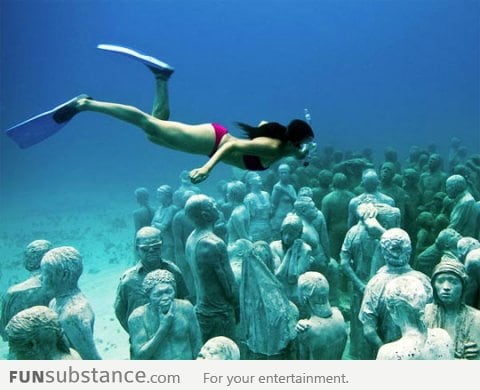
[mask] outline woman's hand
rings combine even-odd
[[[190,179],[193,184],[196,184],[202,182],[208,178],[209,174],[209,170],[203,167],[200,168],[194,169],[189,173],[189,175]]]

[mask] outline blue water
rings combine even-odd
[[[480,2],[461,0],[377,1],[265,0],[261,1],[167,0],[154,1],[98,0],[1,0],[0,5],[0,128],[5,129],[83,92],[102,100],[132,104],[146,111],[150,111],[154,92],[153,77],[145,67],[124,57],[102,52],[95,48],[98,43],[120,44],[139,49],[171,64],[177,69],[170,82],[171,119],[189,123],[220,122],[232,128],[235,120],[255,124],[262,120],[285,122],[303,115],[303,108],[310,108],[319,146],[330,144],[341,150],[359,150],[370,146],[380,157],[387,146],[395,147],[403,161],[412,143],[423,147],[434,141],[445,155],[451,136],[457,136],[469,147],[469,154],[480,152],[479,72],[480,44]],[[160,184],[178,185],[179,171],[201,166],[206,158],[169,151],[149,143],[137,128],[94,113],[81,113],[58,134],[29,149],[21,150],[1,132],[0,198],[2,258],[18,256],[28,242],[47,232],[41,222],[49,215],[76,215],[75,219],[56,221],[56,237],[46,237],[64,244],[74,242],[88,250],[77,224],[94,223],[98,205],[107,209],[124,205],[121,222],[104,228],[111,232],[125,220],[130,225],[130,212],[135,206],[132,191],[140,185],[153,191]],[[219,166],[202,188],[213,193],[217,180],[231,176],[229,167]],[[19,270],[3,272],[0,284],[3,290]]]

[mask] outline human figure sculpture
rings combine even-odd
[[[162,253],[163,257],[173,261],[174,257],[174,241],[173,236],[172,223],[174,216],[178,210],[177,206],[173,204],[173,189],[168,185],[161,185],[157,190],[157,194],[160,204],[156,211],[151,224],[162,232]]]
[[[52,298],[52,293],[42,285],[41,281],[40,268],[41,259],[46,252],[53,248],[52,244],[46,240],[35,240],[27,245],[23,258],[25,269],[31,273],[29,278],[8,288],[2,299],[2,303],[0,325],[0,333],[5,341],[6,337],[4,331],[5,327],[10,320],[16,313],[33,306],[42,305],[47,306]]]
[[[325,219],[330,245],[330,256],[339,261],[340,259],[340,252],[344,238],[348,230],[348,206],[350,201],[355,195],[347,189],[348,182],[346,176],[342,173],[336,173],[333,177],[332,186],[334,190],[323,198],[321,209]]]
[[[434,194],[438,192],[445,192],[445,181],[447,178],[447,174],[442,171],[442,157],[438,154],[433,154],[428,158],[427,169],[428,170],[420,174],[419,188],[422,195],[422,204],[426,204],[430,202],[433,198]]]
[[[476,224],[477,222],[477,211],[475,205],[475,200],[472,195],[468,192],[466,182],[462,175],[451,175],[446,181],[446,192],[449,198],[453,200],[454,205],[450,215],[450,222],[449,227],[455,230],[463,236],[467,236],[474,237],[477,228]]]
[[[78,281],[83,271],[83,262],[80,253],[73,247],[66,246],[52,249],[43,256],[41,263],[41,270],[42,284],[44,284],[45,288],[51,291],[53,298],[50,302],[49,307],[57,313],[59,321],[72,348],[76,350],[80,355],[82,359],[89,360],[101,359],[96,347],[94,340],[94,327],[95,315],[88,301],[78,286]]]
[[[128,329],[131,342],[132,358],[143,360],[194,360],[200,350],[201,344],[201,337],[200,330],[193,306],[189,301],[176,299],[176,284],[174,274],[161,268],[148,273],[145,277],[142,284],[145,295],[148,296],[148,303],[138,307],[134,310],[128,319]]]
[[[356,211],[359,204],[364,203],[384,203],[391,206],[395,206],[394,201],[391,197],[380,192],[378,189],[380,182],[377,173],[372,169],[367,169],[362,174],[362,184],[364,191],[363,193],[351,199],[348,208],[349,212],[348,225],[350,228],[358,222]]]
[[[391,147],[387,147],[384,151],[384,156],[385,160],[384,163],[392,164],[393,168],[395,174],[400,174],[401,172],[401,164],[399,160],[398,159],[398,155],[397,151],[393,148]]]
[[[296,337],[295,328],[298,317],[298,309],[288,298],[282,285],[274,275],[271,249],[266,242],[259,241],[254,244],[244,257],[240,287],[240,329],[241,337],[246,346],[246,358],[252,360],[282,360],[291,358],[291,342]]]
[[[244,202],[250,214],[250,233],[252,241],[259,241],[261,240],[270,242],[272,237],[271,231],[270,220],[272,212],[272,205],[270,199],[270,194],[266,191],[262,191],[262,180],[259,174],[255,172],[249,172],[246,176],[246,180],[250,191],[245,197]]]
[[[414,219],[414,210],[409,206],[410,200],[405,190],[394,182],[395,172],[395,167],[393,163],[389,162],[386,162],[382,164],[380,171],[380,182],[379,189],[381,193],[391,197],[394,201],[395,207],[399,208],[402,219],[401,225],[405,229],[406,227],[411,225]]]
[[[213,231],[214,225],[220,214],[213,199],[205,195],[194,195],[188,199],[185,208],[186,214],[194,223],[195,229],[188,238],[186,246],[187,259],[191,268],[196,291],[196,304],[195,309],[202,334],[203,343],[216,336],[225,336],[235,340],[235,310],[238,304],[238,294],[232,269],[228,257],[227,248],[224,242]]]
[[[432,291],[429,278],[422,273],[414,270],[410,267],[409,263],[411,252],[411,243],[407,233],[403,230],[398,228],[394,228],[388,230],[382,234],[380,241],[380,248],[386,263],[369,281],[366,286],[359,314],[359,320],[363,323],[364,335],[368,342],[376,353],[383,344],[396,340],[401,337],[400,329],[395,324],[386,309],[386,304],[384,294],[385,287],[389,281],[402,275],[406,276],[409,275],[418,278],[424,286],[429,300],[432,296]]]
[[[159,229],[152,227],[143,227],[137,233],[135,247],[139,261],[136,265],[128,269],[121,277],[117,288],[114,306],[116,317],[124,330],[128,333],[128,318],[134,309],[147,303],[149,298],[145,296],[142,285],[145,277],[149,272],[158,269],[164,269],[170,271],[175,276],[177,296],[180,300],[189,296],[189,292],[179,268],[173,263],[162,258],[162,237]]]
[[[433,272],[431,281],[433,289],[434,302],[427,305],[425,316],[427,324],[430,328],[435,327],[445,329],[452,338],[455,352],[455,358],[462,359],[480,360],[480,311],[465,304],[464,300],[467,284],[468,276],[464,265],[458,261],[448,259],[440,262],[435,268]]]
[[[352,284],[352,297],[350,305],[350,356],[354,359],[366,360],[374,357],[372,349],[366,340],[363,331],[363,326],[358,317],[362,300],[366,285],[370,278],[373,257],[379,245],[379,233],[371,231],[365,222],[365,220],[372,217],[371,211],[371,207],[376,207],[370,204],[363,203],[358,206],[357,211],[359,219],[356,225],[349,229],[345,237],[340,255],[341,261],[340,265],[343,272],[346,277]]]
[[[239,239],[244,239],[251,240],[250,229],[250,216],[249,211],[243,202],[246,195],[246,187],[244,183],[240,181],[234,181],[227,184],[227,197],[234,207],[231,215],[227,222],[228,244],[231,244]]]
[[[330,253],[330,244],[325,219],[322,212],[316,208],[315,204],[311,198],[305,197],[299,197],[294,204],[295,213],[302,219],[303,227],[302,239],[312,248],[313,263],[311,265],[310,270],[320,272],[328,279],[330,286],[331,301],[337,304],[338,300],[339,276],[339,266],[336,260],[331,258]]]
[[[446,331],[438,327],[428,329],[424,317],[425,307],[429,298],[422,283],[415,276],[400,276],[387,283],[384,294],[386,308],[394,324],[400,328],[401,336],[398,340],[387,343],[381,346],[378,352],[377,360],[444,360],[453,358],[453,348],[452,339]]]
[[[234,341],[227,337],[222,336],[218,336],[210,339],[203,345],[198,355],[197,360],[240,360],[240,353],[239,349],[237,345]]]
[[[458,241],[462,238],[460,234],[453,229],[448,228],[441,231],[438,235],[434,243],[417,256],[415,263],[414,268],[422,272],[429,277],[431,276],[434,268],[440,261],[443,255],[447,255],[450,257],[456,257],[457,245]]]
[[[435,242],[435,237],[433,229],[434,227],[434,220],[433,216],[430,212],[424,211],[417,216],[416,223],[418,228],[414,259]]]
[[[270,245],[275,260],[276,268],[275,275],[281,283],[287,295],[288,299],[298,306],[299,305],[298,284],[298,278],[301,274],[310,270],[313,260],[311,247],[302,240],[303,222],[297,215],[289,213],[284,220],[281,229],[281,240],[273,241]]]
[[[69,343],[66,338],[56,312],[45,306],[39,305],[25,309],[15,314],[8,323],[6,329],[6,334],[9,345],[9,359],[14,360],[76,360],[81,359],[80,355],[74,350],[69,347]]]
[[[253,245],[251,241],[244,239],[239,239],[233,243],[228,245],[227,250],[230,263],[235,279],[237,288],[241,285],[242,274],[242,270],[244,259],[252,249]]]
[[[414,212],[414,216],[416,217],[419,211],[419,208],[422,204],[422,195],[419,189],[419,183],[420,175],[418,171],[412,168],[406,168],[403,173],[403,190],[407,193],[409,200],[409,204]]]
[[[135,234],[141,228],[145,226],[151,226],[152,222],[155,212],[154,208],[150,205],[149,200],[149,193],[147,189],[143,187],[135,189],[134,194],[139,207],[133,211],[133,218],[134,222]]]
[[[195,301],[195,293],[193,277],[186,257],[185,250],[186,243],[189,236],[194,229],[193,222],[185,215],[185,205],[190,196],[194,195],[195,192],[188,190],[178,192],[178,189],[174,194],[174,198],[178,198],[177,205],[178,211],[176,212],[172,221],[172,229],[174,244],[175,263],[180,269],[189,292],[189,296],[188,298],[193,304]]]
[[[271,198],[273,213],[271,221],[272,233],[272,238],[279,239],[281,226],[286,215],[293,210],[293,205],[297,197],[296,191],[294,187],[290,182],[290,167],[286,164],[281,164],[278,168],[278,175],[279,181],[274,185]]]
[[[459,261],[463,264],[465,264],[467,255],[472,251],[476,249],[480,248],[480,241],[472,237],[462,237],[457,243],[457,249],[456,253]]]
[[[299,276],[298,283],[300,298],[306,308],[307,317],[298,321],[296,328],[298,334],[297,339],[298,354],[297,358],[301,360],[341,360],[347,341],[347,332],[345,322],[343,316],[338,308],[330,306],[329,299],[329,285],[327,280],[321,273],[315,272],[307,272]]]
[[[480,309],[480,249],[474,249],[467,254],[465,262],[466,271],[468,275],[468,282],[466,287],[465,298],[466,303],[471,306],[475,308]]]
[[[318,186],[313,188],[313,193],[312,198],[317,208],[321,209],[323,198],[328,195],[332,190],[331,186],[333,181],[333,174],[330,170],[322,169],[318,174]]]

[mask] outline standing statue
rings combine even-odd
[[[60,324],[57,313],[45,306],[34,306],[21,311],[12,317],[6,328],[6,333],[9,346],[9,359],[14,360],[77,360],[81,359],[80,355],[74,350],[69,347],[69,343]]]
[[[202,339],[204,343],[214,336],[225,336],[235,340],[235,311],[238,301],[237,292],[233,272],[228,257],[227,248],[224,242],[213,231],[214,225],[219,217],[219,212],[213,199],[205,195],[194,195],[188,199],[185,209],[186,214],[194,223],[195,229],[188,238],[186,246],[186,254],[193,276],[196,292],[196,304],[195,309],[202,334]]]
[[[192,304],[185,300],[175,299],[176,291],[176,285],[174,275],[167,270],[157,269],[147,274],[143,281],[143,290],[148,299],[148,303],[135,309],[128,319],[128,330],[130,335],[132,355],[132,359],[151,360],[194,360],[199,352],[201,344],[201,337],[198,322]]]
[[[453,350],[452,339],[444,329],[438,328],[428,329],[425,320],[424,315],[428,297],[423,285],[419,279],[413,276],[401,276],[388,282],[385,288],[384,297],[387,310],[394,324],[400,328],[401,336],[398,340],[387,343],[381,346],[378,352],[377,360],[440,360],[453,359]]]
[[[40,266],[43,255],[49,251],[53,246],[48,240],[36,240],[27,245],[24,255],[24,268],[31,273],[30,277],[24,281],[10,287],[4,295],[2,299],[2,303],[0,325],[0,333],[5,341],[6,337],[4,331],[5,327],[10,320],[16,313],[33,306],[40,305],[47,306],[52,298],[51,291],[47,290],[41,283]]]
[[[262,179],[258,173],[251,171],[246,174],[246,181],[251,191],[245,197],[244,202],[250,214],[250,234],[253,241],[265,241],[270,242],[272,237],[270,224],[270,220],[272,212],[272,205],[270,199],[270,194],[266,191],[262,191]]]
[[[82,359],[89,360],[101,359],[96,347],[94,340],[94,324],[95,318],[94,313],[88,301],[78,286],[78,281],[83,271],[83,262],[80,253],[73,247],[64,246],[52,249],[43,256],[41,263],[41,272],[42,282],[52,293],[54,298],[50,301],[50,308],[54,310],[57,314],[61,325],[65,332],[65,334],[71,345],[80,355]]]
[[[285,164],[281,164],[278,168],[278,174],[279,180],[273,187],[271,200],[273,209],[273,213],[271,221],[272,233],[274,239],[279,239],[281,226],[286,215],[293,210],[293,205],[297,197],[296,191],[294,187],[290,182],[291,172],[289,165]]]
[[[434,301],[427,306],[425,314],[427,325],[432,328],[436,327],[445,329],[452,338],[455,352],[455,358],[460,359],[469,359],[480,360],[480,311],[472,307],[465,305],[464,300],[468,277],[463,264],[456,260],[445,259],[441,261],[434,269],[431,282],[432,284]]]
[[[302,302],[307,309],[307,318],[299,320],[296,327],[297,334],[298,359],[303,360],[341,360],[347,341],[347,331],[344,319],[340,311],[335,307],[331,307],[329,301],[329,285],[327,280],[321,273],[315,272],[306,272],[299,277],[298,284],[300,295]]]

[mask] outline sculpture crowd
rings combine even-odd
[[[124,273],[119,283],[114,304],[115,315],[129,337],[131,359],[480,359],[480,155],[469,156],[459,140],[453,138],[445,164],[433,145],[424,150],[413,146],[406,162],[401,164],[394,149],[386,149],[383,162],[377,167],[371,160],[371,151],[346,154],[327,147],[306,167],[288,159],[261,176],[255,172],[244,172],[231,181],[219,183],[217,200],[208,196],[190,183],[186,171],[180,175],[181,185],[175,191],[168,185],[161,185],[157,191],[160,205],[157,210],[150,205],[148,191],[142,187],[134,191],[139,207],[133,214],[135,230],[134,243],[136,264]],[[94,312],[77,284],[82,272],[82,258],[74,247],[53,247],[49,241],[37,240],[26,246],[25,268],[32,273],[29,279],[10,288],[3,298],[0,328],[3,338],[8,341],[10,359],[100,359],[94,340]]]

